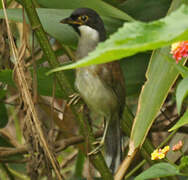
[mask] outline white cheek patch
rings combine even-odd
[[[79,29],[82,37],[86,37],[91,40],[98,41],[99,41],[99,33],[94,29],[90,27],[85,25],[81,25],[80,27],[79,25]]]

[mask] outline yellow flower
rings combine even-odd
[[[166,154],[170,149],[170,147],[169,146],[165,146],[162,150],[162,154],[163,152],[166,156]]]
[[[177,43],[173,43],[171,46],[171,54],[172,54],[179,48],[180,42],[175,42]]]
[[[166,146],[162,149],[158,149],[154,150],[154,151],[151,155],[151,160],[154,160],[161,159],[165,158],[167,152],[169,151],[170,147],[168,146]]]

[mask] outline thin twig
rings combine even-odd
[[[28,162],[28,159],[26,158],[17,160],[5,159],[0,159],[0,162],[3,163],[18,163],[16,164],[24,163]]]
[[[68,157],[67,156],[65,160],[64,158],[64,160],[60,166],[62,169],[66,168],[68,165],[70,163],[75,159],[78,153],[76,150],[75,152],[71,153]]]
[[[69,146],[74,145],[81,143],[83,143],[85,139],[84,138],[83,136],[74,136],[76,137],[72,137],[67,139],[60,140],[55,143],[55,152],[58,153],[64,150],[69,147]],[[21,146],[23,147],[13,148],[1,147],[0,150],[0,158],[3,158],[11,156],[11,155],[24,154],[28,153],[27,146],[25,145]],[[95,133],[95,138],[101,137],[103,133],[103,131],[99,131]]]

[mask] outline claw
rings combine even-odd
[[[98,153],[103,146],[104,144],[105,143],[101,141],[100,143],[95,149],[88,153],[89,157],[91,155],[94,155]]]
[[[97,154],[102,147],[103,147],[105,140],[107,130],[109,121],[108,121],[106,125],[105,124],[105,128],[102,139],[101,140],[99,143],[99,144],[95,149],[88,153],[88,155],[92,155]],[[96,143],[95,141],[94,143]]]
[[[69,96],[71,98],[69,102],[67,104],[69,107],[71,104],[75,105],[80,99],[80,95],[78,93],[74,93]]]
[[[95,145],[99,144],[100,146],[101,142],[102,141],[96,141],[91,144]]]

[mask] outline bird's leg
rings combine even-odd
[[[98,153],[98,151],[102,148],[104,144],[107,131],[109,122],[108,120],[105,124],[105,127],[103,135],[101,141],[100,140],[99,144],[95,149],[88,153],[88,155],[90,155]]]

